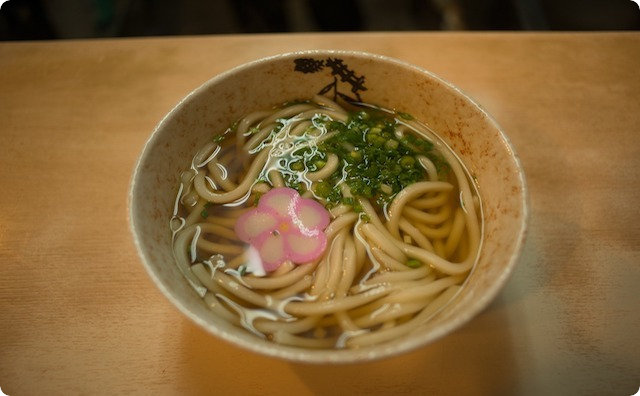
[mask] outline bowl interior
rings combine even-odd
[[[404,352],[431,342],[463,324],[486,307],[499,291],[517,260],[523,243],[527,218],[525,181],[519,161],[508,139],[493,119],[477,104],[452,85],[426,71],[396,60],[364,53],[336,51],[309,51],[281,55],[256,61],[222,74],[205,83],[180,102],[159,124],[146,144],[133,175],[129,199],[131,227],[140,256],[151,277],[166,296],[187,316],[212,334],[250,350],[295,361],[316,362],[350,362],[376,359]],[[249,112],[274,106],[293,99],[308,98],[324,90],[327,95],[344,95],[354,99],[409,113],[435,130],[460,157],[477,181],[483,202],[484,224],[484,237],[479,261],[455,303],[449,305],[417,332],[389,343],[355,350],[305,350],[278,345],[243,332],[215,317],[185,280],[174,262],[168,221],[173,211],[180,172],[188,167],[195,152],[217,131],[223,131],[234,121]]]

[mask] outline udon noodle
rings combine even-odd
[[[473,179],[453,152],[425,125],[405,114],[361,103],[339,104],[320,95],[309,100],[293,102],[273,109],[251,113],[222,133],[217,134],[196,153],[188,170],[182,173],[170,225],[176,262],[183,274],[214,314],[244,330],[277,343],[306,348],[355,348],[387,342],[415,330],[451,301],[461,288],[476,262],[481,243],[482,227],[481,202]],[[303,199],[313,199],[328,216],[328,222],[321,231],[326,244],[319,246],[314,258],[302,263],[287,259],[271,267],[265,265],[259,251],[238,236],[238,221],[260,205],[260,199],[271,191],[286,191],[289,195],[294,190]],[[257,223],[246,227],[249,233],[262,226]],[[311,236],[307,241],[311,246],[319,241]],[[279,236],[275,228],[270,235]]]

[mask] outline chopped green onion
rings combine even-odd
[[[353,206],[355,201],[353,197],[344,197],[342,200],[343,204],[351,206]]]
[[[400,164],[404,169],[408,169],[412,168],[415,164],[415,158],[411,156],[405,155],[400,160]]]
[[[306,168],[305,167],[302,161],[297,161],[290,164],[290,169],[294,171],[302,171]]]
[[[401,118],[407,120],[412,120],[415,118],[410,114],[402,112],[398,112],[397,115]]]
[[[315,193],[319,196],[323,198],[328,198],[332,191],[332,187],[330,183],[326,181],[318,182],[315,186]]]
[[[413,268],[418,268],[422,266],[424,264],[418,260],[414,259],[410,259],[404,264],[408,267]]]
[[[395,150],[398,148],[399,144],[399,143],[397,140],[391,139],[385,143],[385,148],[387,148],[389,150]]]

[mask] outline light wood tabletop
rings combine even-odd
[[[633,395],[640,388],[640,208],[640,33],[445,33],[387,33],[242,35],[163,38],[0,43],[0,368],[0,388],[7,395],[202,395]],[[483,105],[503,127],[523,161],[530,194],[530,228],[521,260],[499,297],[477,318],[447,337],[409,354],[370,363],[334,366],[295,364],[246,352],[209,335],[180,314],[152,283],[138,258],[128,226],[127,193],[135,161],[155,125],[187,93],[215,75],[247,61],[283,52],[315,48],[360,50],[391,56],[427,69],[453,83]]]

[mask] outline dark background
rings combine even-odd
[[[456,30],[542,30],[567,31],[638,30],[640,26],[640,9],[630,0],[181,0],[9,0],[0,8],[0,40],[36,40],[175,35],[342,31]]]

